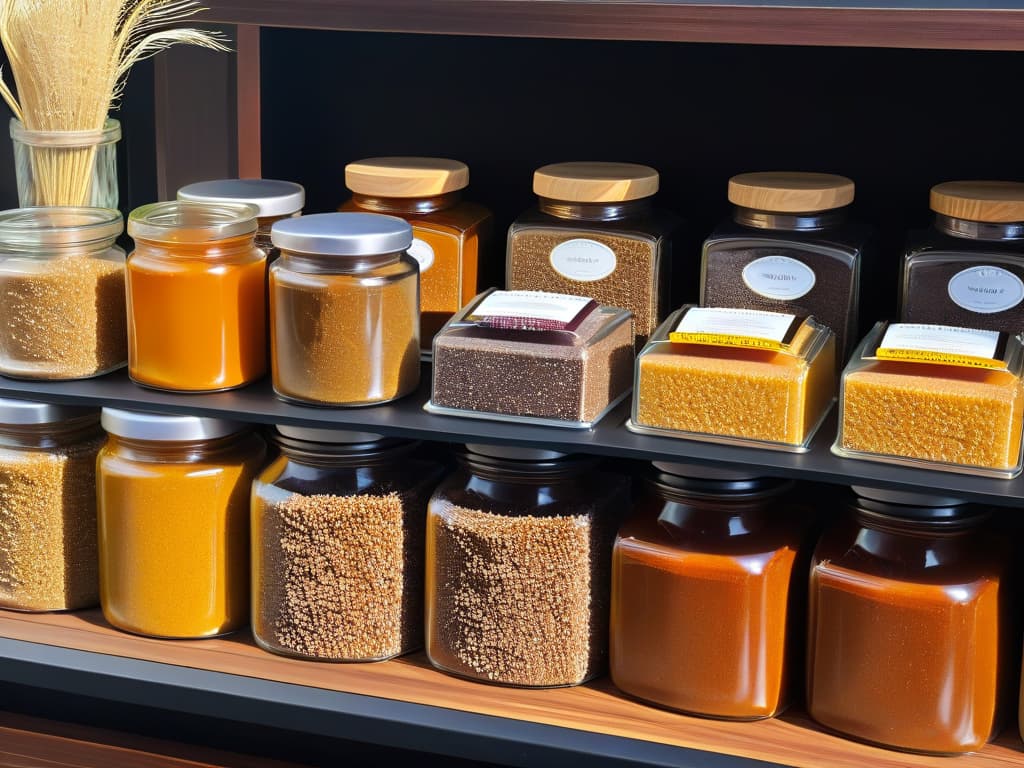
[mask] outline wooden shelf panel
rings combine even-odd
[[[112,657],[141,660],[209,673],[219,673],[342,694],[423,705],[439,712],[455,711],[557,727],[567,743],[584,745],[588,734],[605,738],[609,736],[743,758],[737,765],[775,763],[803,768],[863,768],[935,768],[936,758],[901,754],[851,742],[820,731],[803,713],[791,712],[777,719],[751,723],[732,723],[688,717],[642,705],[624,697],[605,679],[580,687],[538,691],[489,686],[447,676],[430,668],[422,653],[385,663],[340,665],[305,662],[271,655],[258,649],[247,635],[192,642],[152,640],[121,633],[106,625],[98,610],[73,614],[40,615],[0,613],[0,637],[35,644],[67,648]],[[956,759],[957,768],[991,768],[1024,765],[1024,746],[1012,729],[980,753]],[[264,685],[262,695],[274,698],[274,685]],[[394,731],[394,745],[402,745],[400,727]],[[19,660],[6,651],[4,667]],[[102,687],[94,694],[103,697]]]
[[[748,0],[675,1],[669,0],[451,0],[291,0],[209,0],[207,19],[228,23],[341,30],[536,37],[627,40],[998,50],[1024,50],[1024,11],[1010,2],[950,2],[942,0],[848,0],[844,2],[804,0],[758,3]]]
[[[267,380],[231,392],[185,395],[154,391],[134,385],[123,371],[95,379],[67,382],[33,382],[0,378],[0,395],[95,406],[103,405],[148,410],[224,417],[266,424],[282,423],[355,429],[417,439],[456,443],[485,442],[546,446],[550,449],[640,460],[688,461],[758,467],[764,474],[845,485],[870,485],[908,489],[926,489],[994,505],[1024,508],[1024,476],[1008,481],[839,458],[829,452],[836,433],[835,409],[820,429],[807,453],[801,454],[633,434],[623,427],[629,411],[628,401],[610,414],[593,430],[576,430],[432,415],[422,410],[430,392],[430,368],[425,364],[419,392],[390,404],[367,408],[343,409],[292,405],[276,399]]]

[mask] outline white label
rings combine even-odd
[[[890,324],[879,345],[879,349],[893,349],[916,350],[971,357],[988,358],[995,357],[1000,336],[999,332],[929,324]]]
[[[418,262],[421,274],[427,271],[433,264],[435,260],[435,253],[433,248],[426,242],[415,237],[407,251],[410,256]]]
[[[749,289],[762,297],[778,300],[794,300],[805,296],[814,286],[816,282],[815,272],[805,264],[795,259],[780,255],[760,257],[746,265],[742,272],[742,279]]]
[[[473,317],[508,317],[547,320],[568,325],[593,300],[589,298],[553,293],[529,291],[494,291],[483,300],[472,312]]]
[[[792,314],[769,312],[765,311],[724,308],[698,308],[694,307],[685,313],[676,330],[681,333],[706,334],[762,338],[781,343],[785,341],[786,336],[796,317]]]
[[[606,278],[615,271],[617,263],[616,255],[612,249],[605,245],[596,241],[585,239],[572,239],[557,245],[550,254],[551,267],[562,276],[575,281],[590,282]]]
[[[1020,304],[1024,297],[1024,282],[1014,274],[1004,269],[993,266],[978,266],[963,270],[952,277],[948,284],[948,294],[952,301],[962,308],[981,314],[990,314],[1008,310]]]

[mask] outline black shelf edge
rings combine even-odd
[[[357,694],[353,694],[24,641],[0,638],[0,681],[220,719],[228,719],[254,725],[515,766],[560,768],[581,758],[589,768],[636,766],[692,768],[782,768],[780,764],[591,732]]]
[[[592,430],[576,430],[426,414],[422,407],[429,398],[430,367],[424,364],[421,386],[415,394],[392,403],[364,408],[322,408],[285,403],[275,397],[267,378],[239,390],[206,394],[176,394],[147,389],[134,384],[123,370],[99,378],[66,382],[49,382],[0,379],[0,395],[72,404],[113,407],[229,418],[257,423],[348,428],[394,436],[451,443],[482,442],[542,446],[555,450],[629,459],[754,466],[767,475],[846,485],[863,485],[939,492],[997,506],[1024,507],[1024,476],[1008,480],[912,468],[888,464],[839,458],[829,451],[837,430],[835,408],[812,441],[810,451],[803,454],[634,434],[623,426],[631,404],[624,402]]]

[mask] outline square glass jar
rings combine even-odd
[[[454,317],[434,339],[432,399],[425,407],[431,413],[583,429],[591,427],[627,396],[631,388],[634,357],[629,311],[597,305],[591,299],[529,291],[496,291],[492,289],[479,295]],[[564,305],[572,316],[568,325],[537,316]],[[489,307],[501,307],[502,319],[478,314]]]
[[[812,318],[753,310],[721,308],[699,308],[688,305],[673,313],[660,327],[637,358],[632,415],[626,427],[632,432],[798,452],[807,452],[811,440],[834,401],[836,385],[835,334]]]
[[[1021,382],[1024,354],[1021,338],[993,331],[924,324],[888,324],[880,321],[864,339],[841,377],[839,432],[832,451],[839,456],[1000,478],[1013,478],[1021,472],[1021,434],[1024,421],[1024,389]]]

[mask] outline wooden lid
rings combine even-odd
[[[728,199],[735,205],[761,211],[784,213],[811,213],[839,208],[851,204],[854,198],[855,186],[853,181],[843,176],[819,173],[783,172],[743,173],[731,178],[728,185]]]
[[[354,193],[373,196],[406,198],[429,197],[459,190],[469,185],[469,170],[466,164],[452,159],[418,157],[376,157],[350,163],[345,168],[345,185]]]
[[[534,172],[533,191],[540,197],[555,200],[586,203],[622,202],[654,196],[659,188],[659,173],[649,166],[629,163],[605,162],[568,162],[547,165]]]
[[[1024,183],[1000,181],[957,181],[938,184],[931,189],[930,206],[933,211],[950,217],[979,222],[1001,223],[1014,222],[1024,222]]]

